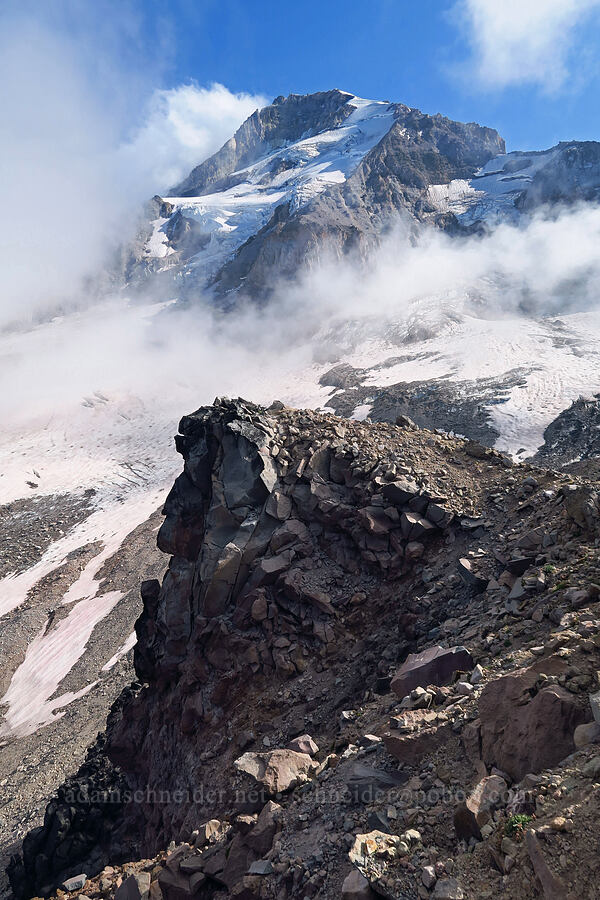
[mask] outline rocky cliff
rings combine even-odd
[[[15,895],[49,894],[61,881],[70,897],[137,897],[338,897],[491,897],[539,897],[542,885],[592,898],[596,882],[588,837],[600,803],[591,788],[600,770],[595,747],[600,634],[596,615],[600,577],[595,550],[600,540],[600,498],[593,484],[520,465],[479,444],[421,430],[402,418],[398,424],[368,424],[274,405],[266,410],[241,401],[223,400],[182,419],[177,444],[185,465],[167,500],[158,543],[171,557],[165,580],[144,582],[135,656],[138,683],[123,694],[85,765],[49,805],[44,826],[30,834],[9,868]]]

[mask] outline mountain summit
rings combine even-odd
[[[319,93],[275,98],[272,104],[253,113],[219,151],[198,166],[165,198],[155,197],[149,222],[127,263],[127,280],[148,286],[148,278],[158,277],[159,282],[178,276],[178,292],[192,298],[209,289],[218,297],[243,293],[255,299],[266,300],[276,280],[292,278],[304,263],[319,261],[325,253],[340,257],[353,248],[360,256],[377,244],[388,225],[399,218],[413,224],[429,224],[453,234],[468,233],[498,221],[515,220],[543,204],[595,199],[600,193],[600,145],[594,142],[567,142],[546,151],[505,153],[505,142],[495,130],[474,123],[460,124],[438,114],[431,116],[402,104],[362,99],[338,89]]]
[[[196,293],[210,285],[219,296],[238,291],[243,284],[244,292],[256,298],[264,298],[274,277],[292,277],[304,261],[318,259],[325,250],[341,256],[352,246],[362,250],[376,243],[386,223],[400,214],[419,221],[432,217],[446,228],[454,224],[454,216],[440,215],[437,194],[428,199],[428,187],[470,178],[491,159],[505,151],[504,142],[495,130],[472,124],[459,124],[439,115],[429,116],[402,104],[367,100],[336,90],[320,93],[276,98],[271,105],[253,113],[218,152],[195,168],[168,198],[155,198],[154,218],[129,264],[129,278],[168,273],[182,275],[185,293]]]

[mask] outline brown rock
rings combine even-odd
[[[541,883],[545,900],[567,900],[567,893],[565,885],[560,878],[551,871],[545,860],[538,840],[535,834],[532,830],[528,830],[525,836],[525,843],[536,875]]]
[[[368,881],[363,874],[354,868],[346,877],[342,885],[342,896],[343,900],[372,900],[375,896]]]
[[[421,558],[425,551],[425,546],[421,542],[415,541],[411,541],[407,543],[404,553],[405,559],[408,561],[413,561]]]
[[[248,835],[245,839],[238,833],[230,846],[225,865],[222,872],[218,874],[218,880],[221,882],[230,890],[246,875],[250,866],[258,857],[255,851],[248,847],[246,843]]]
[[[402,513],[401,520],[401,528],[403,536],[410,541],[418,541],[427,536],[435,533],[437,530],[436,526],[426,518],[415,513],[410,512],[408,513]]]
[[[554,766],[575,749],[573,734],[576,726],[584,720],[585,712],[575,701],[574,696],[556,684],[535,693],[538,674],[531,669],[523,669],[486,684],[479,701],[483,761],[489,766],[493,765],[509,774],[514,781],[519,781],[526,774]]]
[[[471,837],[481,838],[481,827],[490,821],[494,810],[505,804],[508,786],[504,779],[496,775],[492,775],[484,778],[480,781],[464,803],[459,804],[454,810],[454,825],[458,838],[467,840]]]
[[[233,763],[237,770],[250,776],[271,795],[289,790],[294,787],[308,775],[317,766],[309,755],[285,749],[277,749],[269,752],[247,752]]]
[[[393,678],[391,684],[391,688],[398,696],[403,697],[417,687],[425,687],[429,685],[441,685],[450,681],[455,671],[470,671],[473,667],[473,660],[469,652],[463,647],[456,647],[448,649],[437,646],[424,651],[418,654],[411,654]]]
[[[245,836],[245,844],[262,857],[266,855],[272,846],[275,835],[278,829],[283,807],[272,801],[268,801],[261,811],[256,824],[249,833]]]
[[[154,879],[151,883],[149,891],[149,900],[164,900],[163,894],[158,881]]]
[[[387,751],[402,763],[413,765],[418,763],[424,755],[432,752],[448,740],[452,734],[450,722],[436,727],[424,727],[412,734],[401,735],[396,732],[390,732],[383,735],[383,740]]]
[[[165,867],[160,873],[158,879],[158,883],[163,896],[167,900],[189,900],[193,895],[188,876],[174,872]]]
[[[125,879],[116,891],[114,896],[116,900],[145,900],[148,898],[151,878],[149,872],[140,872],[131,875]]]
[[[401,506],[409,502],[415,496],[420,492],[416,482],[405,479],[399,479],[386,485],[383,487],[383,495],[386,500],[395,505]]]
[[[578,725],[575,729],[574,734],[574,743],[576,748],[579,749],[594,743],[600,743],[600,724],[596,722],[591,722]]]

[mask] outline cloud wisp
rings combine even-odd
[[[586,43],[582,29],[600,9],[600,0],[489,0],[459,0],[453,11],[454,18],[466,33],[471,49],[472,56],[468,64],[470,77],[483,89],[500,89],[519,84],[534,84],[547,93],[554,93],[581,79],[581,66],[574,61],[574,50],[578,51],[580,61],[582,48]]]
[[[0,169],[4,174],[2,193],[5,213],[0,219],[0,241],[3,247],[2,296],[0,303],[0,327],[90,302],[97,273],[112,266],[112,255],[134,235],[139,207],[152,195],[188,173],[189,169],[215,151],[254,109],[264,104],[264,97],[233,93],[217,83],[203,88],[191,84],[167,90],[159,86],[160,71],[140,53],[122,53],[124,44],[131,48],[135,24],[123,12],[100,52],[92,38],[96,22],[82,3],[57,4],[71,10],[79,27],[68,29],[61,19],[34,15],[26,2],[21,11],[10,2],[0,18],[0,95],[2,100],[3,138],[0,144]]]

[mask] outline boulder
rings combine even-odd
[[[315,741],[314,741],[310,735],[305,734],[295,738],[287,745],[289,750],[313,756],[318,752],[319,748]]]
[[[483,593],[486,589],[488,585],[489,579],[478,575],[475,571],[473,567],[472,561],[467,558],[462,558],[458,560],[457,569],[462,580],[477,593]]]
[[[249,871],[251,866],[257,859],[258,854],[248,847],[241,835],[236,835],[230,847],[223,871],[218,876],[218,880],[224,884],[230,891]]]
[[[265,509],[266,513],[272,517],[281,521],[288,519],[291,514],[292,508],[292,502],[290,497],[278,490],[274,490],[270,495],[266,502]]]
[[[472,837],[481,839],[481,828],[491,820],[494,810],[505,804],[508,787],[507,783],[501,776],[492,775],[481,779],[467,799],[456,807],[454,813],[454,824],[458,839],[468,840]]]
[[[369,858],[381,856],[386,857],[397,847],[400,842],[400,837],[377,830],[374,830],[368,833],[357,834],[352,847],[349,852],[349,857],[352,863],[359,866],[364,866]]]
[[[352,767],[346,779],[346,785],[354,802],[360,802],[366,804],[371,804],[386,793],[392,788],[396,788],[405,783],[408,776],[403,773],[382,771],[360,762],[355,762]]]
[[[342,900],[374,900],[375,895],[367,879],[363,874],[354,868],[346,877],[342,885]]]
[[[588,485],[577,486],[573,484],[567,486],[561,490],[567,515],[581,528],[587,530],[593,530],[597,527],[600,514],[600,497],[597,491]]]
[[[283,807],[272,801],[268,801],[260,812],[257,822],[245,837],[245,844],[262,857],[266,855],[272,846],[275,835],[278,829]]]
[[[114,900],[147,900],[149,893],[151,878],[149,872],[140,872],[131,875],[125,879],[116,891],[114,896]]]
[[[574,742],[576,749],[580,749],[593,743],[600,743],[600,724],[595,721],[593,722],[581,724],[576,727],[574,733]]]
[[[391,688],[398,696],[403,697],[408,694],[417,687],[425,687],[430,684],[439,686],[449,682],[456,671],[472,671],[474,663],[470,653],[463,647],[444,648],[439,645],[428,649],[418,654],[410,654],[392,680]]]
[[[305,779],[314,769],[317,765],[308,754],[300,753],[287,749],[278,749],[266,752],[247,752],[233,763],[238,771],[248,775],[271,795],[289,790]]]
[[[383,487],[383,495],[386,500],[392,504],[398,506],[402,506],[406,504],[415,496],[419,493],[419,488],[415,481],[407,479],[399,479],[395,481],[387,484]]]
[[[423,727],[411,734],[400,734],[396,732],[390,732],[383,735],[384,744],[388,752],[402,763],[408,765],[416,765],[426,755],[434,751],[448,740],[452,736],[451,724],[447,722],[441,725],[430,727]]]
[[[64,881],[61,886],[64,891],[69,893],[70,892],[80,891],[84,886],[87,880],[87,874],[78,874],[80,875],[72,876]]]
[[[437,878],[435,871],[435,867],[433,865],[429,865],[423,867],[421,874],[421,879],[423,884],[426,888],[431,889],[435,885]]]
[[[220,821],[215,818],[204,823],[199,827],[195,842],[195,847],[200,848],[209,843],[213,843],[220,835],[222,833],[223,827]]]
[[[589,699],[590,705],[594,719],[595,723],[600,723],[600,691],[589,695]]]
[[[531,668],[520,670],[488,683],[483,690],[479,700],[482,758],[488,767],[493,766],[508,773],[514,781],[519,781],[526,774],[554,766],[575,749],[574,729],[585,720],[585,711],[576,701],[573,695],[555,683],[537,692],[538,673]]]
[[[421,558],[425,551],[425,547],[420,541],[411,541],[407,543],[404,554],[406,561],[410,562]]]
[[[189,877],[182,873],[174,872],[165,867],[160,873],[158,877],[158,884],[165,900],[189,900],[194,894]]]
[[[429,535],[434,534],[437,530],[436,526],[426,518],[416,513],[410,512],[403,512],[401,518],[400,523],[403,536],[410,541],[419,541]]]

